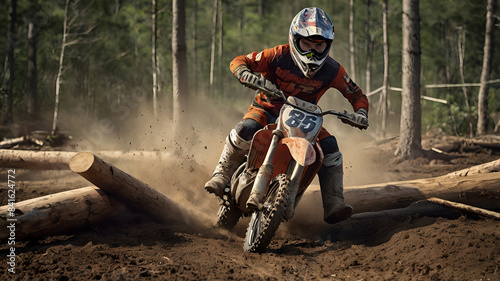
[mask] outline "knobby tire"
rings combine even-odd
[[[241,217],[242,213],[240,209],[236,206],[232,204],[224,201],[221,205],[217,214],[217,220],[216,225],[219,227],[230,230],[235,226]],[[246,163],[244,163],[238,167],[238,168],[232,176],[230,183],[230,186],[232,186],[238,177],[243,171],[246,166]],[[230,200],[231,202],[234,200]]]
[[[216,225],[219,227],[226,229],[231,229],[235,226],[242,215],[242,213],[236,206],[232,205],[226,206],[228,205],[221,204],[217,216],[217,221]]]
[[[271,189],[267,196],[262,210],[253,213],[247,230],[243,248],[247,252],[252,252],[261,253],[265,251],[283,219],[288,199],[289,189],[289,180],[287,179],[285,174],[280,174],[274,178],[270,185]]]

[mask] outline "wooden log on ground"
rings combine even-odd
[[[76,154],[75,152],[57,151],[41,151],[19,150],[0,149],[0,167],[11,168],[36,169],[39,170],[55,170],[68,169],[68,164],[72,156]]]
[[[353,207],[354,213],[373,212],[392,209],[404,208],[410,206],[412,203],[429,198],[434,197],[478,207],[490,210],[500,210],[500,172],[469,175],[467,176],[457,176],[451,177],[447,175],[431,178],[394,182],[348,187],[344,188],[344,193],[345,201]],[[294,220],[322,220],[323,216],[323,205],[319,188],[320,187],[316,186],[310,188],[304,195],[296,210]]]
[[[451,177],[460,176],[464,176],[476,174],[480,174],[496,172],[500,172],[500,159],[474,166],[447,174],[447,176]]]
[[[346,202],[353,206],[355,212],[378,211],[384,209],[402,208],[408,206],[412,203],[421,200],[434,197],[489,209],[500,209],[500,172],[495,173],[481,174],[476,174],[465,177],[454,177],[444,176],[429,178],[360,186],[353,187],[345,189],[344,194]]]
[[[428,200],[422,200],[411,204],[409,207],[370,212],[366,212],[354,214],[350,219],[331,225],[325,223],[322,216],[313,216],[310,214],[306,217],[302,216],[293,218],[289,223],[285,224],[286,229],[289,233],[306,236],[323,236],[327,239],[334,241],[340,238],[337,235],[342,232],[343,239],[356,240],[363,240],[381,230],[381,221],[385,221],[390,226],[391,221],[398,222],[417,217],[442,217],[450,219],[457,219],[462,215],[458,210],[427,201]]]
[[[476,207],[471,206],[464,204],[454,202],[434,197],[427,199],[427,201],[435,203],[462,211],[490,218],[494,218],[495,219],[500,220],[500,213],[491,211]]]
[[[55,177],[49,180],[20,181],[22,180],[15,181],[15,198],[18,202],[56,193],[75,189],[88,186],[90,184],[86,180],[68,171],[70,177],[66,176],[62,177]],[[7,204],[9,199],[9,191],[12,192],[12,190],[6,186],[4,188],[0,188],[0,206]]]
[[[148,215],[156,221],[165,223],[174,224],[187,227],[192,230],[199,228],[199,223],[177,204],[167,196],[125,172],[106,162],[92,153],[86,152],[80,152],[72,158],[69,165],[71,170],[83,177],[129,206]]]
[[[11,147],[15,145],[23,143],[27,141],[27,138],[23,136],[22,137],[14,138],[2,141],[0,141],[0,148],[6,148]]]
[[[80,188],[53,194],[18,202],[13,206],[7,205],[0,207],[0,241],[6,241],[13,232],[15,241],[20,240],[37,238],[48,235],[59,234],[76,229],[98,223],[124,210],[124,205],[119,201],[109,196],[102,190],[93,186]],[[13,231],[7,226],[14,226]],[[15,216],[10,216],[12,211]]]
[[[60,151],[41,151],[19,150],[0,149],[0,167],[9,168],[31,169],[42,170],[56,170],[69,169],[69,162],[73,156],[77,154],[77,152]],[[129,151],[125,152],[121,151],[100,151],[95,154],[110,160],[111,163],[116,164],[122,161],[126,162],[141,161],[145,159],[152,161],[156,160],[161,161],[173,157],[172,153],[165,151],[160,152],[152,151]]]

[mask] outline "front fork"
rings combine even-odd
[[[306,167],[301,165],[295,161],[292,161],[295,163],[293,171],[290,179],[289,188],[289,197],[288,201],[287,208],[284,215],[284,219],[287,220],[291,219],[294,213],[295,207],[295,202],[299,186],[305,168]]]
[[[265,158],[261,167],[260,167],[253,186],[248,201],[247,199],[246,208],[253,210],[262,210],[265,194],[270,183],[274,168],[272,163],[277,147],[284,136],[282,131],[277,129],[273,131],[273,136]],[[294,211],[295,199],[297,194],[300,181],[305,168],[305,166],[300,165],[295,161],[291,161],[295,164],[290,178],[288,207],[285,213],[285,219],[290,219],[293,215]]]
[[[258,172],[248,200],[247,199],[246,208],[253,210],[262,210],[263,201],[265,196],[265,193],[271,180],[274,168],[272,162],[277,148],[281,139],[285,137],[281,130],[275,129],[273,133],[272,139],[265,158]]]

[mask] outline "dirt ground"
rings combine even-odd
[[[15,241],[16,258],[15,273],[8,273],[7,265],[10,246],[3,242],[0,248],[1,280],[246,280],[500,280],[500,221],[461,214],[454,218],[426,217],[415,214],[396,221],[386,217],[367,219],[352,218],[332,226],[321,223],[311,226],[307,233],[293,226],[293,220],[282,225],[265,254],[243,253],[242,246],[247,219],[243,218],[232,232],[223,231],[214,227],[218,204],[216,198],[202,191],[202,186],[209,176],[210,165],[200,165],[190,157],[184,156],[181,166],[170,163],[142,163],[138,165],[117,164],[117,166],[160,190],[194,212],[210,226],[196,233],[182,232],[172,226],[156,223],[144,215],[130,211],[101,223],[67,233],[25,241]],[[396,141],[366,147],[363,153],[367,156],[363,164],[351,157],[348,148],[345,153],[345,186],[437,176],[500,158],[498,151],[472,145],[461,145],[444,138],[431,137],[423,140],[423,146],[447,152],[450,157],[443,159],[421,159],[399,162],[392,156]],[[68,171],[32,171],[16,169],[17,201],[89,185],[87,181]],[[321,208],[321,206],[305,206],[309,208]]]

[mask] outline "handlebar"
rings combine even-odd
[[[283,92],[277,88],[274,84],[270,82],[262,75],[259,80],[255,83],[250,85],[246,84],[244,85],[252,89],[263,92],[267,96],[276,98],[281,100],[284,103],[296,107],[295,105],[288,102]],[[319,113],[305,110],[310,114],[318,116],[333,115],[337,116],[343,123],[359,128],[360,130],[367,129],[368,124],[357,123],[353,117],[353,113],[350,113],[346,111],[340,112],[334,110],[330,110]]]

